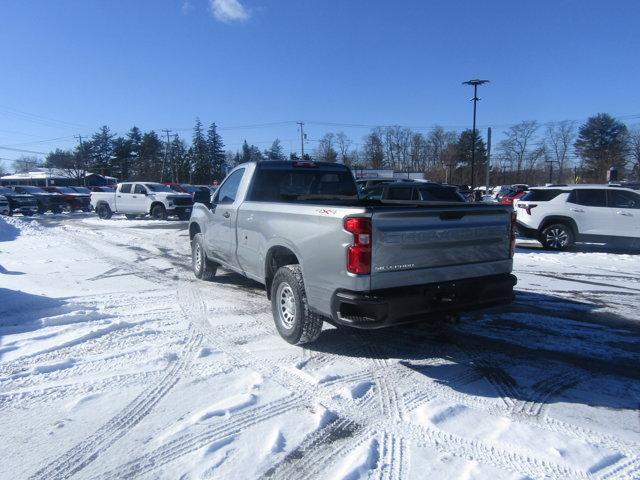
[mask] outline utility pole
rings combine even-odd
[[[296,123],[300,126],[301,151],[301,161],[304,161],[304,137],[305,139],[304,130],[304,122],[301,121]]]
[[[83,178],[83,185],[86,185],[86,172],[84,168],[85,164],[84,155],[84,149],[82,139],[82,137],[79,133],[78,135],[74,137],[77,138],[79,142],[80,169],[75,169],[77,175],[81,171],[84,173]]]
[[[169,129],[164,129],[161,131],[165,132],[166,136],[167,136],[167,140],[164,157],[163,158],[161,174],[160,181],[162,184],[164,181],[164,177],[165,167],[168,155],[170,142],[170,136],[171,130]]]
[[[491,156],[491,136],[492,132],[491,127],[488,127],[487,134],[487,155],[486,166],[485,187],[486,190],[484,194],[488,194],[488,191],[490,183],[490,178]]]
[[[476,116],[477,102],[479,99],[477,96],[477,87],[484,84],[489,83],[489,80],[472,79],[461,83],[466,85],[470,85],[474,87],[474,96],[471,100],[473,101],[473,121],[472,138],[472,142],[471,175],[471,189],[474,190],[474,177],[475,155],[476,124]]]

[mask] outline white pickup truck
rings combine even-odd
[[[163,220],[172,215],[176,215],[181,220],[189,220],[193,206],[193,200],[190,194],[176,192],[167,186],[159,183],[147,182],[127,182],[118,184],[115,192],[91,192],[91,204],[101,219],[109,219],[115,213],[125,214],[128,219],[149,214],[153,219]]]

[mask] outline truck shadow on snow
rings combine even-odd
[[[524,293],[510,306],[480,311],[464,316],[458,324],[448,325],[437,319],[427,319],[420,323],[378,330],[326,329],[317,342],[306,347],[313,351],[371,359],[374,366],[384,362],[406,372],[405,381],[414,382],[418,391],[422,382],[433,382],[461,394],[501,400],[512,412],[527,415],[539,415],[552,403],[562,402],[616,409],[637,410],[640,402],[640,371],[636,368],[640,361],[640,325],[628,319],[600,311],[601,305],[573,301],[542,294]]]

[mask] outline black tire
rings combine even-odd
[[[44,214],[46,212],[46,208],[40,203],[38,203],[37,209],[37,213],[40,214]]]
[[[214,278],[217,270],[217,264],[207,259],[204,247],[203,235],[201,233],[197,233],[194,237],[191,243],[192,251],[192,267],[196,278],[208,281]]]
[[[560,251],[569,248],[574,242],[574,234],[572,228],[565,224],[557,223],[546,226],[541,232],[540,241],[544,248],[548,250],[555,250]]]
[[[113,213],[110,208],[107,204],[102,204],[98,206],[96,210],[99,217],[100,218],[104,220],[108,220],[112,217]]]
[[[299,265],[287,265],[278,269],[274,277],[271,288],[272,313],[277,330],[282,338],[293,345],[299,345],[315,341],[320,335],[324,321],[323,317],[310,311],[307,300],[303,280],[302,271]]]
[[[151,217],[156,220],[166,220],[167,216],[167,214],[166,210],[164,206],[160,204],[156,204],[151,210]]]
[[[183,212],[178,214],[178,219],[182,221],[186,221],[190,220],[191,214],[186,212]]]
[[[58,214],[62,212],[62,207],[56,206],[55,206],[51,208],[51,212],[54,214]]]
[[[13,216],[13,209],[12,211],[11,207],[7,213],[7,216]]]
[[[137,218],[137,215],[131,214],[125,214],[126,219],[129,220],[133,220]]]

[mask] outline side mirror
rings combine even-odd
[[[206,205],[210,205],[211,203],[211,196],[209,192],[203,191],[196,191],[193,196],[193,199],[194,203],[201,203]]]

